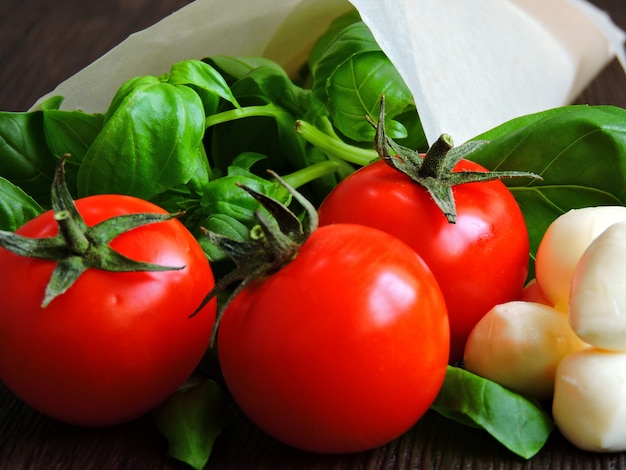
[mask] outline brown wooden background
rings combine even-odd
[[[189,2],[185,0],[40,0],[0,0],[0,111],[25,111],[39,97],[101,55],[133,32],[146,27]],[[556,432],[547,445],[533,460],[525,461],[515,457],[497,444],[486,434],[454,424],[430,413],[404,436],[382,448],[360,454],[343,456],[325,456],[303,453],[279,444],[263,434],[237,411],[233,410],[233,421],[218,441],[208,468],[221,469],[388,469],[569,469],[602,470],[626,469],[626,454],[595,454],[579,451],[570,445]],[[166,455],[166,442],[155,429],[148,416],[121,426],[102,429],[83,429],[59,423],[28,408],[0,384],[0,469],[128,469],[147,470],[188,468]],[[626,78],[615,60],[602,72],[576,102],[594,104],[611,104],[626,108]],[[610,12],[614,21],[626,30],[626,0],[593,0],[595,4]]]

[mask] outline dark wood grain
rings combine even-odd
[[[517,458],[493,441],[487,434],[455,424],[432,413],[427,414],[410,432],[384,447],[355,455],[330,456],[309,454],[289,448],[269,438],[233,408],[233,420],[215,446],[209,469],[366,469],[370,470],[431,469],[556,469],[601,470],[626,469],[626,454],[592,454],[575,449],[558,433],[554,433],[545,448],[530,462]],[[0,5],[0,111],[24,111],[39,97],[49,91],[60,82],[91,62],[133,32],[142,29],[190,2],[186,0],[102,0],[98,1],[68,0],[49,1],[23,0],[1,0]],[[167,445],[152,423],[150,416],[119,426],[101,429],[84,429],[60,423],[37,413],[22,403],[4,386],[0,386],[0,469],[135,469],[139,470],[183,469],[188,467],[166,456]],[[617,61],[612,61],[578,98],[577,103],[608,104],[626,107],[626,78]],[[597,5],[610,12],[615,22],[626,30],[626,5],[623,0],[594,0]]]
[[[131,33],[145,28],[187,4],[191,0],[111,0],[91,1],[69,0],[52,1],[26,0],[1,0],[0,5],[0,109],[6,111],[22,111],[27,109],[41,96],[50,91],[59,83],[80,70],[123,40]]]

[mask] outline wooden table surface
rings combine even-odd
[[[144,28],[189,2],[185,0],[103,0],[95,1],[73,0],[0,0],[0,111],[25,111],[36,99],[52,89],[57,84],[91,62],[133,32]],[[235,409],[232,421],[218,441],[208,467],[215,469],[416,469],[420,468],[497,469],[626,469],[626,454],[596,454],[578,451],[555,431],[544,449],[530,461],[518,459],[493,441],[487,434],[457,425],[434,414],[428,414],[407,434],[382,448],[354,455],[340,456],[313,455],[291,449],[268,438]],[[182,469],[189,468],[166,455],[167,444],[147,417],[119,426],[102,429],[85,429],[62,424],[33,411],[18,400],[4,386],[0,386],[0,469]],[[617,61],[612,61],[576,102],[594,104],[611,104],[626,108],[626,78]],[[617,24],[626,31],[626,3],[622,0],[594,0],[596,4],[610,13]]]

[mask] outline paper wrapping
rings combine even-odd
[[[624,32],[615,26],[605,14],[583,0],[471,0],[325,0],[230,0],[227,7],[218,0],[196,0],[190,4],[143,31],[134,34],[97,60],[61,84],[37,103],[52,95],[64,95],[63,109],[81,109],[87,112],[102,112],[106,110],[115,92],[124,81],[135,76],[166,73],[174,62],[187,59],[200,59],[212,55],[264,56],[277,61],[290,73],[294,73],[305,61],[312,44],[334,19],[354,6],[359,12],[383,50],[395,65],[413,94],[427,138],[431,143],[443,132],[449,133],[457,144],[517,116],[569,104],[616,55],[624,66]]]

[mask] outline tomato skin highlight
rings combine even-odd
[[[443,382],[448,359],[449,329],[444,300],[432,274],[420,258],[408,246],[384,232],[350,223],[317,229],[304,244],[296,258],[280,271],[248,285],[227,308],[221,321],[217,341],[220,362],[226,383],[235,400],[246,415],[268,434],[293,447],[319,453],[348,453],[374,448],[389,442],[409,429],[429,409]]]
[[[178,271],[118,273],[90,269],[83,273],[67,292],[57,297],[45,308],[41,307],[44,290],[56,263],[51,261],[22,257],[0,248],[0,296],[3,300],[0,316],[0,378],[20,398],[32,407],[54,418],[73,424],[92,426],[112,425],[139,417],[161,403],[190,376],[208,347],[217,304],[213,301],[194,317],[188,319],[213,284],[213,275],[206,257],[192,234],[176,218],[165,222],[139,227],[116,237],[109,245],[132,259],[170,266],[186,266]],[[166,213],[161,208],[141,199],[117,195],[99,195],[76,200],[77,208],[89,226],[117,215],[141,212]],[[27,223],[16,232],[34,238],[54,236],[58,231],[51,210]]]
[[[450,362],[462,359],[465,343],[471,330],[481,317],[495,305],[519,298],[528,273],[529,241],[525,222],[519,206],[506,186],[499,180],[457,185],[452,188],[457,210],[457,219],[455,225],[448,222],[427,191],[404,174],[392,168],[381,160],[355,171],[336,186],[319,207],[320,225],[339,223],[353,223],[367,225],[387,232],[403,240],[421,256],[437,278],[447,304],[451,333]],[[487,171],[481,165],[462,159],[453,171]]]

